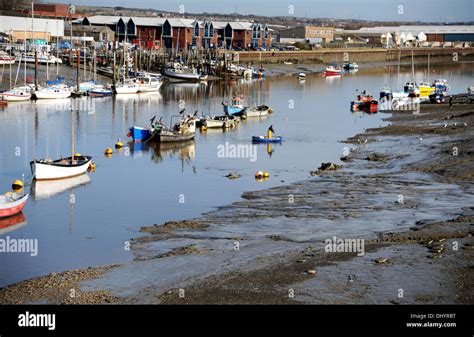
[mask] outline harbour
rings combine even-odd
[[[404,5],[396,5],[396,13],[359,12],[368,4],[348,5],[358,16],[336,12],[329,5],[307,6],[307,14],[279,13],[278,9],[252,4],[257,14],[244,14],[249,7],[243,0],[236,3],[234,12],[204,3],[193,13],[188,10],[196,5],[187,1],[177,10],[167,3],[155,8],[55,3],[16,0],[10,5],[0,4],[0,307],[15,312],[14,326],[25,327],[20,316],[33,305],[58,313],[58,325],[51,328],[63,331],[82,304],[93,305],[86,317],[93,322],[98,312],[116,313],[118,321],[126,321],[120,308],[140,304],[127,320],[130,324],[190,316],[188,325],[198,316],[173,314],[174,306],[203,312],[200,305],[226,305],[213,318],[242,304],[253,308],[279,306],[283,313],[298,304],[304,315],[335,307],[355,314],[343,321],[346,325],[370,324],[359,316],[365,313],[375,320],[373,327],[409,326],[407,322],[435,317],[463,328],[467,317],[453,315],[474,301],[472,262],[474,206],[473,164],[474,106],[474,25],[458,5],[437,4],[403,17]],[[451,16],[441,23],[431,11],[436,6]],[[388,319],[383,310],[401,310]],[[415,306],[428,310],[417,317]],[[276,311],[271,324],[282,315]],[[449,323],[429,322],[431,327]],[[407,11],[420,7],[414,2]]]

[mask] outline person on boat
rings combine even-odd
[[[273,125],[270,125],[270,126],[267,131],[267,137],[268,139],[272,139],[273,133],[275,133],[274,128],[273,130]]]

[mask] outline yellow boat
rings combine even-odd
[[[427,97],[431,95],[435,90],[435,88],[431,83],[425,82],[421,82],[419,86],[419,96],[422,97]]]

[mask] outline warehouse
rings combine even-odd
[[[29,17],[4,16],[0,16],[0,32],[12,38],[13,42],[23,41],[26,37],[29,41],[32,37],[32,29],[33,31],[33,38],[36,40],[41,40],[45,42],[49,42],[53,39],[64,36],[64,21],[55,19],[33,19]]]
[[[302,26],[280,31],[280,37],[279,41],[283,44],[306,43],[314,44],[317,43],[326,43],[330,42],[334,40],[334,27],[310,26]]]

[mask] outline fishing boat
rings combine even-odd
[[[123,83],[116,85],[114,89],[115,89],[116,94],[134,94],[138,93],[140,87],[139,86],[133,79],[127,79],[129,80],[124,80]]]
[[[31,99],[31,93],[19,88],[14,88],[14,89],[0,93],[0,98],[3,100],[10,102],[26,101]]]
[[[198,73],[196,69],[191,69],[184,67],[178,66],[174,66],[176,67],[166,68],[164,70],[164,75],[169,78],[175,80],[180,81],[184,81],[197,82],[201,80],[201,74]]]
[[[34,160],[30,162],[30,166],[32,174],[35,180],[51,180],[68,178],[82,175],[86,173],[92,160],[92,156],[86,156],[79,154],[75,154],[74,143],[75,145],[74,130],[74,123],[75,119],[73,110],[71,110],[71,157],[63,158],[57,160],[45,159]]]
[[[357,67],[359,67],[357,63],[353,62],[347,62],[343,64],[343,68],[347,70],[354,70],[359,68]]]
[[[150,129],[151,136],[146,140],[147,142],[151,141],[163,143],[168,142],[180,142],[187,141],[191,140],[195,138],[196,123],[196,119],[193,117],[188,116],[188,117],[182,119],[171,128],[166,127],[160,122],[154,123]],[[179,117],[177,116],[171,116],[174,117]]]
[[[335,65],[331,65],[325,68],[325,76],[334,76],[341,75],[343,71],[338,65],[334,64]]]
[[[65,85],[54,85],[56,86],[52,86],[48,87],[35,91],[34,95],[35,95],[36,99],[62,99],[67,98],[71,96],[71,91],[69,87]]]
[[[378,110],[378,100],[374,99],[372,95],[366,94],[365,91],[363,93],[358,95],[356,100],[352,101],[351,104],[351,111],[355,112],[356,111],[363,111],[369,113],[376,113]]]
[[[298,75],[298,79],[301,80],[305,80],[306,78],[306,74],[302,72],[303,73],[299,73]]]
[[[129,133],[127,135],[128,137],[132,137],[133,141],[137,143],[146,141],[150,136],[150,132],[149,129],[141,127],[135,126],[134,126],[129,129]]]
[[[239,95],[234,95],[232,99],[230,105],[227,101],[222,102],[223,108],[225,113],[228,114],[233,115],[237,115],[242,113],[247,109],[243,105],[242,101],[242,97],[238,96]]]
[[[28,194],[12,192],[8,192],[0,196],[0,218],[4,218],[13,216],[21,212],[26,204],[28,198]]]
[[[435,88],[436,93],[446,95],[450,88],[450,87],[447,80],[445,79],[436,79],[433,84]]]
[[[89,96],[94,97],[102,97],[111,96],[113,95],[113,91],[112,88],[103,86],[104,85],[98,85],[89,91]]]
[[[16,57],[10,55],[4,51],[0,51],[0,65],[11,65],[15,64],[16,60]]]
[[[154,92],[159,91],[160,88],[162,84],[162,82],[159,78],[151,76],[143,76],[145,77],[138,78],[137,82],[139,87],[138,92]]]
[[[260,69],[255,69],[255,67],[252,71],[252,76],[255,78],[264,78],[266,76],[266,72],[264,68],[262,67],[258,68]]]
[[[431,83],[427,82],[420,82],[419,86],[418,84],[419,92],[419,96],[422,97],[428,97],[434,92],[435,88]]]
[[[281,143],[282,141],[282,137],[280,136],[278,136],[270,138],[263,136],[253,136],[252,138],[252,142],[255,143]]]
[[[262,106],[259,106],[251,108],[247,108],[244,113],[248,117],[259,117],[266,116],[273,111],[272,110],[270,107],[269,107],[265,105],[260,105]]]
[[[207,128],[228,128],[236,126],[238,122],[237,118],[234,116],[225,115],[223,116],[217,116],[213,117],[209,116],[204,117],[199,120],[199,124],[204,126]]]

